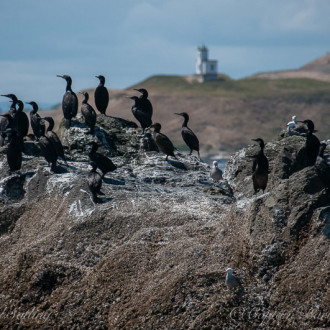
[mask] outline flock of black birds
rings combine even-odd
[[[38,105],[35,101],[25,102],[33,107],[30,113],[30,122],[24,111],[24,103],[13,94],[0,95],[11,99],[12,104],[9,110],[0,116],[1,147],[7,137],[8,141],[7,154],[7,161],[11,172],[21,170],[22,160],[22,153],[24,149],[24,138],[28,136],[37,142],[42,154],[54,172],[59,157],[67,164],[62,143],[57,135],[53,130],[55,121],[50,117],[41,118],[38,112]],[[132,113],[141,126],[143,134],[146,128],[153,128],[153,135],[156,145],[166,156],[167,161],[169,156],[176,158],[174,145],[166,135],[160,132],[161,123],[152,123],[153,107],[148,97],[147,89],[134,89],[139,92],[141,96],[126,96],[135,101],[131,109]],[[319,140],[314,134],[314,124],[310,119],[301,122],[308,127],[304,134],[306,136],[305,151],[308,166],[315,165],[318,172],[326,182],[326,186],[330,188],[329,167],[324,157],[325,144],[321,144]],[[102,180],[107,173],[114,171],[117,167],[109,158],[97,151],[99,145],[92,141],[89,156],[92,168],[88,175],[88,185],[94,201],[98,201],[97,195],[101,193]],[[248,157],[253,158],[252,175],[254,193],[266,189],[269,171],[269,162],[264,153],[265,144],[262,138],[254,139],[260,146],[260,150],[256,155]],[[66,90],[62,102],[62,109],[65,120],[65,128],[70,129],[72,118],[76,117],[78,110],[78,97],[72,90],[72,78],[67,75],[56,75],[66,80]],[[99,83],[94,92],[95,105],[101,115],[106,115],[109,99],[109,94],[105,84],[105,76],[98,75]],[[175,114],[184,117],[181,133],[184,141],[190,150],[190,156],[193,151],[197,151],[200,160],[199,143],[198,138],[188,126],[189,115],[185,112]],[[88,102],[90,95],[86,92],[80,92],[84,97],[81,107],[81,112],[87,125],[90,129],[89,133],[94,135],[97,114],[93,108]],[[30,124],[33,134],[28,134]],[[101,171],[102,175],[98,173],[97,168]]]

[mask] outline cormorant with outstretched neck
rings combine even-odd
[[[103,75],[99,75],[95,77],[99,79],[99,81],[100,81],[98,86],[96,88],[94,94],[95,104],[97,109],[101,114],[105,115],[107,107],[108,107],[109,99],[109,94],[107,88],[104,86],[105,82],[105,78]]]
[[[153,112],[153,108],[151,103],[149,99],[148,98],[148,93],[146,89],[142,88],[138,89],[134,89],[142,94],[139,98],[140,102],[140,106],[143,111],[147,113],[150,117],[151,118],[152,118]]]
[[[257,155],[249,157],[254,159],[253,163],[252,172],[253,172],[252,177],[254,190],[254,194],[256,194],[261,188],[264,191],[266,188],[268,180],[269,167],[269,163],[267,158],[264,154],[264,147],[265,145],[263,139],[259,138],[251,140],[258,142],[260,146],[260,150]]]
[[[91,142],[92,147],[89,153],[89,157],[97,166],[102,172],[102,179],[106,174],[107,173],[116,170],[117,166],[107,157],[102,154],[97,152],[98,146],[99,145],[95,142]]]
[[[37,139],[38,139],[42,136],[45,135],[45,125],[40,116],[37,112],[38,112],[38,105],[36,102],[32,101],[29,102],[25,102],[33,107],[33,110],[30,111],[30,122],[33,133],[36,138]]]
[[[155,142],[157,146],[166,156],[165,160],[167,160],[169,155],[175,158],[177,157],[174,154],[174,146],[170,139],[165,135],[161,133],[160,132],[161,128],[161,124],[157,123],[154,124],[149,127],[155,128],[153,134]]]
[[[96,122],[96,113],[92,106],[88,103],[89,95],[87,92],[79,92],[84,95],[84,99],[82,102],[81,108],[81,112],[85,120],[85,124],[90,127],[90,133],[93,134],[94,134],[94,130]]]
[[[183,117],[184,117],[184,121],[182,125],[182,132],[181,130],[182,137],[187,146],[190,148],[190,154],[188,155],[191,155],[193,150],[195,150],[198,152],[198,156],[200,159],[199,146],[199,141],[197,137],[194,133],[187,125],[187,124],[189,120],[189,115],[185,112],[181,112],[183,113],[174,113]]]
[[[4,144],[4,141],[7,135],[6,132],[7,128],[11,128],[13,123],[13,119],[11,115],[8,113],[0,115],[0,126],[1,142],[1,146],[5,145]]]
[[[49,125],[45,134],[46,137],[52,142],[54,146],[58,157],[62,158],[64,161],[67,166],[67,162],[65,157],[64,152],[63,146],[59,138],[55,132],[53,132],[54,125],[54,121],[52,117],[45,117],[42,119],[46,121],[50,124]]]
[[[71,125],[71,119],[75,117],[77,115],[78,109],[78,99],[75,93],[71,90],[72,81],[71,77],[67,75],[57,75],[57,77],[60,77],[66,80],[67,84],[66,87],[66,91],[63,97],[62,104],[62,109],[65,120],[66,118],[66,123],[65,125],[66,129],[69,129]]]
[[[141,106],[141,101],[137,96],[134,96],[130,97],[126,97],[132,99],[135,103],[132,107],[131,109],[134,116],[139,122],[143,130],[143,134],[145,129],[146,128],[151,126],[152,122],[150,115],[146,112],[145,112]]]
[[[10,109],[6,114],[10,114],[13,118],[13,116],[16,111],[16,105],[18,100],[15,94],[6,94],[4,95],[0,95],[8,98],[9,98],[13,101],[12,102]]]
[[[29,128],[29,121],[28,117],[24,111],[24,105],[22,101],[20,100],[17,101],[18,108],[14,114],[13,117],[13,128],[17,130],[18,133],[23,139],[26,135],[27,136]]]
[[[14,129],[10,128],[6,130],[6,131],[9,141],[7,152],[7,161],[11,172],[16,171],[21,169],[22,159],[22,137],[18,135],[17,131]]]
[[[320,143],[319,139],[312,133],[317,131],[314,130],[314,124],[312,120],[307,119],[301,122],[306,125],[308,129],[308,131],[306,135],[306,140],[305,147],[307,162],[307,166],[313,166],[319,153]]]
[[[104,193],[100,190],[102,186],[102,177],[97,171],[97,166],[93,161],[92,164],[92,170],[89,172],[88,177],[88,186],[90,191],[91,191],[93,199],[94,202],[98,202],[99,199],[98,199],[97,195],[104,195]]]

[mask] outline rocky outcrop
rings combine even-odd
[[[224,172],[224,181],[213,183],[209,175],[209,165],[191,156],[176,151],[178,160],[165,161],[165,155],[158,153],[149,132],[143,135],[140,129],[118,119],[99,116],[94,136],[87,134],[88,130],[79,117],[68,131],[60,128],[59,134],[64,144],[69,165],[59,162],[55,172],[51,172],[44,159],[34,151],[34,142],[28,140],[21,171],[10,175],[5,159],[5,147],[1,150],[0,199],[0,269],[0,326],[6,328],[23,327],[42,328],[190,328],[301,328],[324,327],[329,321],[328,281],[329,277],[330,193],[312,166],[297,171],[296,156],[304,144],[304,138],[298,136],[284,137],[266,144],[265,153],[270,161],[270,179],[265,193],[254,195],[251,179],[251,159],[245,156],[257,153],[258,146],[248,146],[232,156]],[[106,195],[95,205],[87,186],[87,175],[90,169],[88,154],[92,140],[100,144],[100,151],[109,156],[117,166],[117,170],[105,176],[102,189]],[[227,290],[225,283],[225,270],[228,266],[234,269],[234,274],[242,280],[245,293],[241,296]]]

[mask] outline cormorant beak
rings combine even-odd
[[[182,114],[178,113],[173,113],[180,116],[184,116]]]
[[[132,97],[128,96],[124,96],[127,98],[132,99]]]
[[[57,77],[60,77],[64,79],[63,75],[57,75]]]
[[[257,143],[257,139],[251,139],[252,141],[256,141]]]

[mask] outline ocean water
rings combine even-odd
[[[11,102],[7,101],[1,101],[0,104],[0,114],[3,113],[7,112],[10,108],[11,104]],[[54,104],[46,103],[38,103],[37,101],[40,110],[46,110],[50,109],[54,107]],[[29,113],[31,109],[32,111],[32,107],[28,104],[24,104],[24,108],[25,112]],[[5,97],[0,97],[3,99],[5,99]]]

